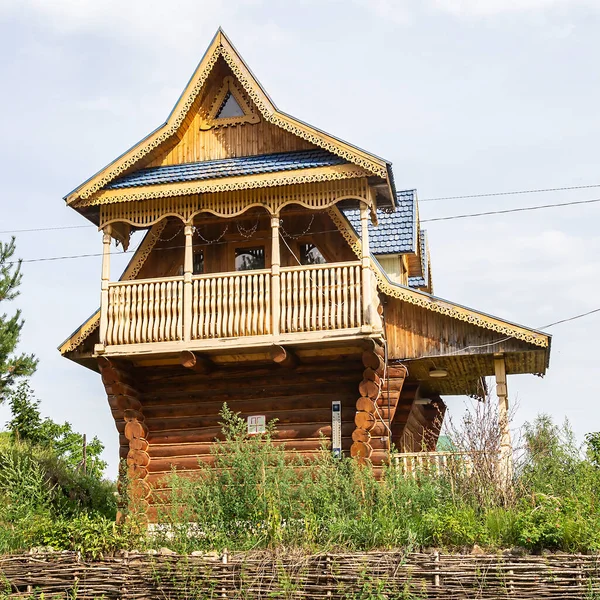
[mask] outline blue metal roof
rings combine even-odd
[[[107,189],[117,189],[133,187],[238,176],[242,176],[338,165],[348,163],[344,159],[321,149],[309,150],[222,159],[166,166],[153,167],[139,170],[119,178],[107,185]]]
[[[369,240],[371,253],[376,255],[417,252],[417,220],[416,189],[397,192],[397,209],[393,214],[377,209],[378,226],[374,226],[369,220]],[[344,209],[343,213],[359,236],[361,231],[360,218],[360,211],[356,209]]]

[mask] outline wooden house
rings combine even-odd
[[[503,416],[507,412],[506,374],[546,372],[551,338],[545,334],[433,296],[432,273],[426,235],[419,224],[416,190],[396,190],[391,163],[317,129],[279,110],[220,29],[165,123],[65,197],[67,203],[102,231],[103,253],[100,308],[59,347],[64,356],[100,373],[120,437],[120,451],[142,496],[174,467],[184,472],[198,468],[199,460],[210,461],[210,447],[219,433],[219,412],[224,402],[248,420],[249,432],[260,431],[265,420],[277,419],[276,436],[290,452],[314,453],[324,435],[335,450],[381,466],[393,446],[404,452],[434,450],[445,408],[444,395],[484,396],[484,376],[497,376],[504,449],[510,449],[510,437]],[[132,232],[146,232],[119,281],[110,278],[110,255],[113,242],[127,249]]]

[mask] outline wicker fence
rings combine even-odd
[[[83,560],[73,553],[62,553],[7,556],[0,558],[0,598],[111,598],[134,599],[148,598],[245,599],[294,599],[413,600],[429,598],[458,599],[591,599],[600,597],[600,557],[575,555],[526,556],[466,555],[382,553],[302,555],[253,553],[243,554],[190,556],[138,554],[92,561]]]

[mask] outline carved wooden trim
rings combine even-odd
[[[99,174],[70,195],[66,200],[70,204],[79,198],[87,199],[134,165],[178,132],[220,55],[224,58],[248,96],[266,120],[299,137],[348,160],[354,164],[363,167],[371,173],[387,180],[387,167],[383,160],[379,160],[292,118],[276,110],[223,35],[219,32],[193,77],[193,81],[185,91],[180,101],[168,119],[167,124],[141,142],[123,157],[110,164]]]
[[[218,92],[209,111],[207,119],[201,123],[201,130],[207,130],[213,128],[230,126],[249,123],[252,124],[260,122],[260,117],[256,112],[251,104],[248,103],[243,93],[238,87],[234,78],[230,76],[226,76],[221,87]],[[244,114],[241,116],[218,118],[218,113],[222,107],[228,95],[229,93],[234,97]]]
[[[137,202],[150,199],[164,198],[203,193],[203,194],[274,187],[289,185],[316,183],[328,181],[339,181],[348,179],[363,178],[368,175],[362,168],[351,165],[340,165],[331,167],[324,167],[250,176],[223,178],[201,181],[142,186],[113,190],[105,190],[87,200],[77,203],[76,208],[87,206],[103,205],[121,202]]]
[[[420,307],[505,335],[515,338],[540,347],[549,347],[549,336],[535,331],[517,326],[501,320],[429,295],[423,292],[411,289],[390,281],[380,267],[376,260],[372,260],[373,268],[377,280],[378,288],[382,293]],[[361,255],[361,244],[360,239],[351,226],[336,207],[329,207],[328,213],[359,259]]]
[[[185,223],[190,222],[198,213],[207,212],[222,217],[235,217],[256,206],[263,207],[273,215],[277,215],[283,207],[292,204],[300,205],[310,209],[325,209],[344,199],[350,198],[359,200],[368,201],[369,191],[367,180],[363,178],[356,178],[305,184],[300,184],[221,193],[212,193],[145,200],[137,202],[124,202],[100,206],[100,222],[102,227],[115,222],[124,222],[139,227],[146,227],[163,219],[168,216],[179,218]]]

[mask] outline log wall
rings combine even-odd
[[[339,399],[342,403],[342,446],[344,451],[349,452],[354,425],[355,406],[362,369],[360,362],[345,361],[340,363],[333,362],[322,365],[302,365],[293,370],[276,366],[221,370],[210,373],[200,373],[178,366],[134,369],[134,374],[148,431],[149,450],[148,482],[155,485],[167,476],[173,467],[185,473],[199,469],[199,460],[209,464],[212,458],[210,452],[214,440],[221,437],[219,412],[225,402],[233,412],[240,412],[243,419],[253,415],[264,415],[267,420],[277,419],[275,439],[303,455],[308,457],[319,449],[322,434],[325,438],[331,439],[331,402]],[[116,422],[125,447],[123,422]]]

